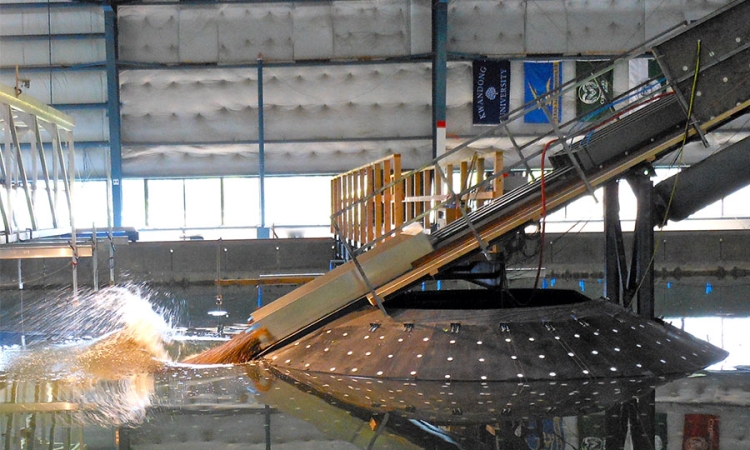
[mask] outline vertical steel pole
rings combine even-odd
[[[264,426],[266,442],[266,450],[271,450],[271,442],[272,444],[271,435],[271,409],[269,405],[264,406],[265,417]]]
[[[257,238],[266,239],[270,237],[270,232],[265,223],[265,165],[264,142],[264,121],[263,82],[263,67],[262,56],[257,59],[258,81],[258,137],[259,159],[259,192],[260,214],[260,225],[257,231]]]
[[[635,257],[636,261],[638,285],[636,312],[645,317],[654,318],[655,309],[654,302],[654,225],[652,209],[653,203],[653,183],[647,175],[634,177],[632,184],[637,196],[637,217],[635,231],[635,240],[637,244]]]
[[[119,77],[117,68],[116,27],[116,12],[111,5],[105,3],[104,8],[107,86],[107,102],[109,125],[110,160],[111,176],[112,202],[114,227],[122,227],[122,177],[121,121],[120,114]]]
[[[97,240],[98,242],[96,225],[94,224],[92,228],[92,262],[93,284],[93,291],[97,293],[99,289],[98,268],[98,258],[97,251],[98,249]]]
[[[621,304],[621,275],[618,257],[617,234],[620,230],[619,223],[620,219],[619,214],[619,184],[615,181],[604,186],[604,206],[605,252],[605,277],[604,296],[616,304]]]
[[[433,159],[446,150],[446,113],[447,59],[447,31],[448,27],[447,0],[434,0],[432,12],[432,102],[433,128],[433,146],[432,155]]]
[[[72,286],[74,298],[78,297],[78,274],[77,270],[78,262],[78,254],[75,218],[75,157],[75,150],[71,132],[68,132],[68,155],[69,159],[67,172],[69,177],[68,184],[69,212],[71,231],[71,245],[73,254],[72,259]]]

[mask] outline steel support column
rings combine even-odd
[[[433,148],[432,153],[433,159],[446,150],[446,117],[447,41],[448,17],[446,0],[434,0],[432,12],[432,104],[433,126]]]
[[[263,110],[264,106],[263,95],[263,59],[259,57],[257,61],[258,83],[258,134],[259,168],[259,188],[260,224],[257,230],[257,238],[266,239],[270,237],[270,230],[266,227],[265,220],[265,165],[264,142],[264,115]]]
[[[614,303],[622,304],[622,295],[621,290],[622,284],[621,269],[618,242],[622,244],[622,234],[619,213],[620,209],[619,200],[619,184],[615,181],[608,184],[604,187],[604,218],[605,240],[605,277],[604,296]]]
[[[635,268],[637,284],[636,289],[636,313],[649,318],[654,318],[654,224],[652,211],[653,207],[653,184],[648,175],[636,175],[629,180],[637,199],[637,214],[635,232],[633,261]]]
[[[109,126],[110,161],[111,181],[111,189],[113,216],[113,226],[122,227],[122,163],[121,130],[119,87],[119,76],[117,68],[117,49],[116,12],[113,6],[105,4],[104,9],[107,87],[107,103]]]

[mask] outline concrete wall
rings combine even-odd
[[[217,250],[220,255],[219,277],[223,279],[257,278],[261,275],[326,272],[333,257],[333,240],[323,238],[319,239],[296,239],[229,241],[141,242],[115,246],[115,283],[141,286],[143,295],[150,297],[152,303],[167,310],[177,326],[213,327],[217,321],[206,314],[210,310],[215,309],[217,268]],[[69,295],[72,278],[70,259],[28,259],[22,261],[23,293],[18,288],[18,264],[16,260],[1,260],[0,266],[0,330],[16,327],[13,312],[18,309],[22,297],[27,308],[38,303],[47,303],[51,309]],[[250,286],[226,286],[221,288],[224,307],[230,314],[230,322],[244,322],[258,304],[258,289]],[[109,246],[101,244],[97,253],[98,261],[99,285],[103,287],[109,284]],[[92,258],[81,258],[78,265],[79,287],[84,290],[93,288]],[[261,300],[268,302],[292,290],[296,286],[264,286]]]
[[[217,267],[217,249],[220,254],[220,278],[256,278],[260,275],[327,272],[333,256],[333,240],[322,238],[236,241],[143,242],[116,246],[114,259],[116,283],[139,285],[154,304],[171,312],[174,323],[181,326],[214,327],[217,321],[206,314],[215,307]],[[657,249],[654,260],[655,270],[656,315],[661,316],[696,316],[722,314],[750,315],[750,304],[747,285],[750,280],[750,231],[712,231],[708,232],[670,232],[656,235]],[[604,284],[604,240],[600,233],[546,235],[541,285],[548,287],[576,289],[591,297],[602,296]],[[22,261],[23,293],[18,288],[18,263],[14,260],[0,260],[0,330],[14,329],[17,325],[10,312],[18,309],[22,296],[27,306],[39,301],[53,307],[60,298],[68,295],[71,283],[71,264],[69,259],[30,259]],[[509,258],[509,278],[513,287],[533,286],[538,263],[538,239],[528,238]],[[230,314],[230,322],[244,322],[258,304],[258,289],[250,286],[226,286],[221,289],[225,308]],[[92,289],[92,259],[79,260],[79,285],[83,289]],[[102,244],[98,252],[100,286],[107,286],[109,278],[108,248]],[[292,290],[296,286],[265,286],[262,291],[262,303],[267,303]],[[632,245],[631,235],[625,234],[625,247],[629,253]]]

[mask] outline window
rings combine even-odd
[[[331,208],[330,191],[331,177],[315,176],[305,177],[274,177],[265,179],[266,209],[266,226],[275,225],[326,225],[330,223]]]
[[[185,226],[198,228],[217,227],[221,226],[222,213],[221,196],[221,180],[218,178],[211,178],[207,179],[188,179],[184,180],[185,195]]]
[[[122,182],[122,225],[137,228],[144,228],[146,224],[145,189],[143,179],[123,179]]]
[[[185,226],[184,197],[184,180],[147,180],[147,192],[146,196],[147,206],[146,227],[151,228],[179,228]]]
[[[257,178],[241,178],[223,178],[224,200],[224,226],[256,226],[260,223],[259,204],[259,182]]]
[[[85,182],[76,182],[74,189],[74,206],[75,210],[74,215],[76,228],[104,228],[108,227],[107,212],[107,190],[106,181],[89,181]]]

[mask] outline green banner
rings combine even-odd
[[[589,121],[593,121],[606,116],[613,109],[610,105],[613,98],[613,72],[611,69],[603,74],[591,79],[579,86],[576,90],[576,115],[580,120]],[[576,69],[577,79],[591,74],[597,71],[597,68],[602,66],[602,62],[576,61]]]

